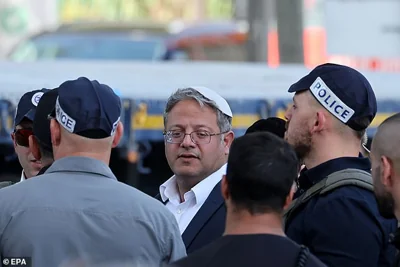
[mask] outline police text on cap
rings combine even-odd
[[[354,110],[349,107],[338,98],[325,83],[319,76],[313,83],[310,88],[311,92],[320,103],[322,105],[332,114],[337,118],[344,123],[347,123],[350,118],[354,115]]]
[[[59,103],[59,98],[57,98],[56,103],[56,109],[55,107],[56,115],[56,120],[69,132],[73,134],[76,123],[76,121],[69,116],[61,107]]]

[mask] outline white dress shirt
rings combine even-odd
[[[160,186],[159,190],[162,201],[164,202],[168,200],[166,207],[172,212],[176,219],[178,223],[180,230],[182,235],[189,224],[206,200],[213,189],[221,180],[223,175],[226,174],[226,163],[221,168],[200,182],[189,191],[184,194],[184,201],[181,203],[176,181],[176,177],[173,176]]]
[[[26,181],[25,175],[23,170],[22,172],[20,182],[24,181],[25,179]]]

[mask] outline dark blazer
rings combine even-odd
[[[221,182],[219,182],[213,189],[204,203],[187,227],[182,236],[188,255],[189,254],[209,244],[213,241],[222,236],[225,229],[226,209],[221,192]],[[159,193],[156,198],[161,201],[161,197]],[[166,204],[168,200],[162,203]]]

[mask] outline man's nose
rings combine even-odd
[[[186,147],[191,147],[195,146],[194,142],[192,140],[190,135],[188,134],[186,135],[185,135],[182,141],[181,146]]]

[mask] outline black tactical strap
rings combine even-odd
[[[293,212],[295,210],[317,194],[325,194],[339,187],[348,185],[356,186],[372,191],[373,191],[373,186],[372,179],[371,175],[367,172],[362,170],[356,169],[345,169],[331,174],[310,188],[298,198],[294,200],[288,208],[284,211],[283,215],[284,223],[284,228],[289,217]]]

